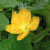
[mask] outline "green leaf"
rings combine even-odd
[[[33,49],[34,50],[39,50],[39,44],[34,44]]]
[[[48,28],[44,30],[44,31],[33,37],[33,42],[35,43],[39,42],[46,36],[48,32]]]
[[[29,2],[33,0],[18,0],[16,1],[23,2],[21,1],[25,2]]]
[[[0,31],[3,30],[5,30],[6,25],[10,24],[9,23],[9,21],[3,13],[0,13]]]
[[[0,34],[0,40],[2,40],[1,35],[1,31]]]
[[[42,10],[45,12],[46,18],[46,23],[49,28],[50,26],[50,5],[46,5],[45,8],[45,10]]]
[[[29,34],[27,37],[20,41],[17,41],[16,37],[18,36],[14,35],[10,35],[8,39],[3,41],[0,41],[0,49],[3,50],[32,50],[31,42],[31,38]]]
[[[15,7],[17,2],[16,0],[0,0],[0,8],[6,8],[11,7]]]
[[[50,50],[50,41],[44,41],[46,42],[42,42],[40,48],[41,46],[41,50],[44,50],[42,49],[46,50]]]

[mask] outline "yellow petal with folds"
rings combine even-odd
[[[20,25],[20,18],[19,13],[15,13],[17,12],[13,10],[12,13],[11,24],[16,24]]]
[[[20,30],[18,25],[11,24],[6,26],[6,31],[11,33],[12,34],[21,34],[22,33],[21,28]]]
[[[20,15],[19,14],[20,18],[21,24],[29,24],[31,20],[31,12],[29,10],[25,9],[21,9],[19,13]]]
[[[17,40],[19,40],[19,41],[23,39],[28,35],[30,30],[29,29],[27,30],[21,34],[17,36]]]
[[[39,25],[40,19],[41,18],[35,16],[31,18],[33,19],[32,20],[30,25],[30,29],[33,31],[35,31]]]
[[[19,14],[16,14],[12,16],[11,23],[12,24],[20,25],[20,18]]]

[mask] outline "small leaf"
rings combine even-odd
[[[9,23],[8,19],[6,17],[3,13],[0,13],[0,31],[5,29],[6,25],[10,24]]]

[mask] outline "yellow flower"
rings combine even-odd
[[[34,18],[33,16],[31,20],[31,12],[29,10],[25,9],[21,9],[18,14],[17,12],[16,14],[16,10],[15,13],[13,10],[12,13],[11,24],[7,25],[6,27],[6,31],[10,32],[12,34],[20,34],[17,36],[17,40],[21,40],[25,38],[29,33],[31,31],[35,31],[36,30],[38,26],[40,21],[39,17],[34,16]]]

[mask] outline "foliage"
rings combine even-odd
[[[0,12],[0,49],[3,50],[50,50],[50,1],[48,0],[0,0],[0,8],[4,9],[1,11]],[[17,11],[19,11],[19,10],[24,8],[29,9],[31,12],[33,16],[39,16],[41,21],[40,20],[40,24],[37,30],[35,31],[31,31],[29,35],[21,41],[17,41],[16,38],[17,35],[13,35],[5,31],[5,26],[9,24],[10,22],[11,17],[11,13],[13,9]]]

